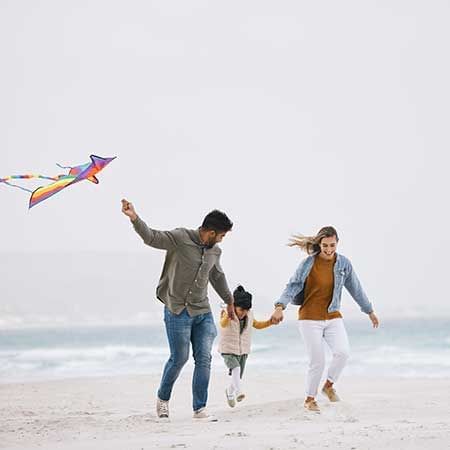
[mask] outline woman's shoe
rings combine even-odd
[[[313,412],[320,413],[320,409],[316,401],[314,400],[304,401],[304,408],[309,411]]]
[[[328,387],[324,386],[322,389],[322,393],[328,398],[330,402],[336,402],[340,401],[340,399],[335,390],[333,387]]]

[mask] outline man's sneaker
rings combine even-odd
[[[227,400],[227,402],[230,407],[235,407],[235,400],[234,393],[229,393],[228,388],[225,389],[225,393]]]
[[[238,402],[242,402],[240,401],[244,400],[245,396],[245,394],[241,392],[238,392],[236,396],[237,403]]]
[[[208,414],[205,407],[193,412],[193,417],[196,421],[209,422],[217,422],[218,420],[215,416]]]
[[[330,402],[336,402],[340,401],[340,399],[335,390],[332,386],[330,387],[326,387],[325,385],[322,389],[322,393],[328,398]]]
[[[157,417],[161,419],[168,419],[169,417],[169,403],[168,401],[164,401],[158,398],[157,397],[156,409]]]
[[[316,401],[314,400],[304,401],[304,408],[309,411],[313,412],[320,413],[320,409]]]

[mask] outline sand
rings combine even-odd
[[[176,384],[170,406],[171,418],[170,423],[160,423],[155,416],[155,393],[160,378],[153,376],[130,376],[72,379],[26,383],[0,384],[0,449],[109,449],[113,450],[188,449],[345,449],[353,450],[374,449],[450,449],[450,379],[436,379],[364,378],[344,376],[337,387],[343,401],[331,405],[324,397],[319,397],[320,415],[303,411],[304,374],[273,370],[270,374],[254,367],[249,367],[245,384],[246,399],[232,410],[225,402],[224,387],[229,378],[221,371],[213,372],[208,408],[220,421],[216,423],[199,423],[193,421],[191,407],[191,367],[187,367]]]

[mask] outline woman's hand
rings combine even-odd
[[[273,313],[270,319],[273,325],[274,324],[279,324],[283,319],[283,311],[282,307],[278,306]]]
[[[374,328],[378,328],[379,324],[379,321],[375,313],[373,312],[369,314],[369,317],[372,323],[373,327]]]
[[[122,212],[132,220],[130,221],[134,221],[137,219],[137,215],[135,210],[133,204],[129,202],[125,199],[122,199]]]

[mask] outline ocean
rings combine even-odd
[[[0,383],[50,380],[75,377],[108,376],[131,374],[160,374],[169,352],[163,325],[124,326],[86,326],[47,328],[0,329]],[[363,316],[357,320],[345,320],[351,347],[351,356],[345,373],[367,376],[421,377],[450,377],[450,319],[420,319],[386,320],[378,330],[373,330],[368,319]],[[252,352],[248,363],[252,367],[283,372],[304,373],[306,366],[306,357],[302,340],[295,321],[287,321],[264,330],[254,330]],[[213,370],[224,370],[223,364],[215,346],[213,353]]]

